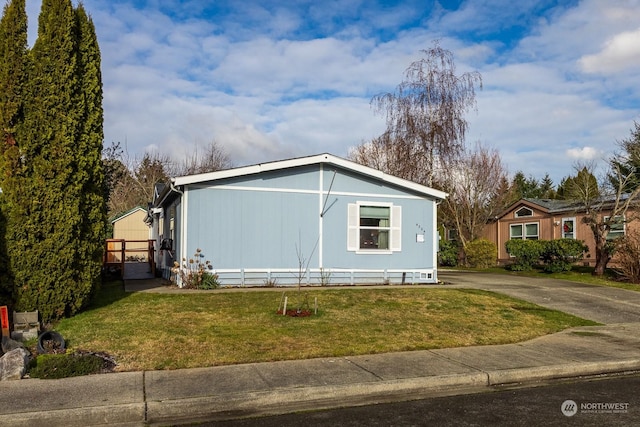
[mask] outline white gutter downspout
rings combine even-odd
[[[186,224],[187,205],[186,201],[187,197],[184,191],[180,190],[174,186],[174,179],[170,179],[170,189],[181,196],[180,209],[180,238],[181,242],[180,255],[179,253],[176,259],[181,266],[182,263],[182,259],[187,259],[186,250],[187,245]]]

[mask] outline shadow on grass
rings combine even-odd
[[[125,292],[124,282],[121,278],[103,277],[100,289],[95,293],[91,301],[84,311],[88,311],[108,306],[131,295]]]

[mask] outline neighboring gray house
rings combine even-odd
[[[262,285],[275,280],[279,285],[297,284],[299,276],[304,276],[304,284],[318,284],[329,279],[331,284],[383,283],[437,283],[437,254],[439,238],[436,225],[437,205],[446,197],[446,193],[395,177],[329,154],[266,163],[214,172],[173,178],[157,197],[149,211],[153,236],[157,241],[156,267],[168,277],[172,262],[190,258],[200,248],[204,260],[211,262],[223,285]]]

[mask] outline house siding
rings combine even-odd
[[[581,263],[594,266],[595,262],[595,241],[591,229],[583,220],[585,216],[584,212],[578,212],[569,210],[560,212],[549,212],[536,205],[525,200],[518,203],[511,209],[502,214],[497,220],[488,224],[484,229],[483,236],[497,245],[498,249],[498,263],[503,264],[511,263],[512,259],[507,252],[505,245],[510,237],[510,226],[513,224],[530,223],[534,222],[539,224],[539,240],[550,240],[562,238],[562,219],[575,218],[575,231],[574,238],[582,241],[589,249]],[[514,213],[524,206],[534,211],[532,216],[516,218]],[[638,229],[637,221],[626,225],[627,232]],[[614,266],[616,261],[615,253],[610,265]],[[608,212],[604,211],[602,215],[606,216]]]
[[[184,240],[177,235],[173,244],[179,257],[189,258],[198,249],[202,250],[203,260],[210,261],[224,284],[264,284],[273,278],[280,284],[296,283],[301,261],[310,268],[305,274],[305,283],[317,283],[322,280],[322,269],[331,270],[331,283],[376,282],[436,282],[436,254],[437,250],[436,215],[436,201],[375,179],[362,176],[337,166],[321,164],[312,165],[185,185],[183,189],[183,205],[175,212],[181,212],[184,217],[176,216],[176,229],[184,230]],[[365,254],[347,250],[348,204],[359,202],[385,202],[402,207],[401,250],[397,252]],[[416,235],[422,235],[425,241],[419,242]],[[170,225],[167,219],[165,229]]]
[[[149,227],[145,224],[144,220],[146,216],[146,210],[140,208],[112,221],[113,227],[113,239],[136,240],[145,240],[149,239]]]

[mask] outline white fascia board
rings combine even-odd
[[[385,182],[411,190],[436,199],[442,200],[447,197],[447,193],[403,179],[393,176],[372,168],[329,154],[326,153],[312,156],[272,162],[248,166],[213,172],[201,174],[177,177],[173,179],[174,185],[179,186],[199,183],[203,182],[243,176],[264,172],[323,163],[332,164],[357,173],[375,178]]]

